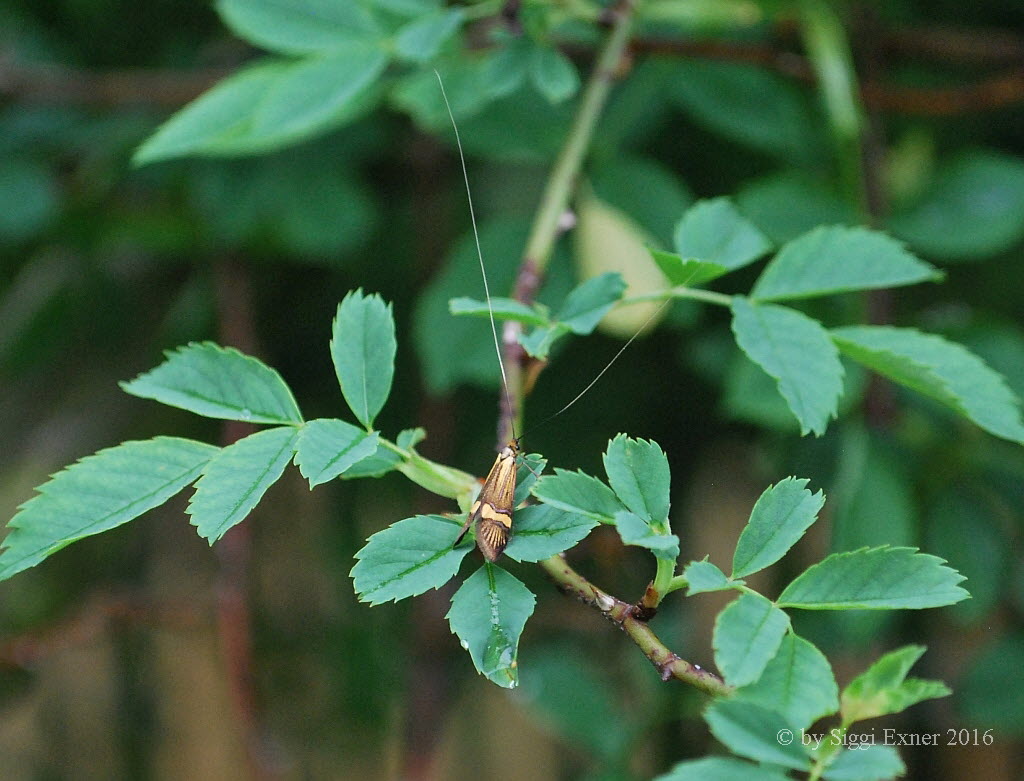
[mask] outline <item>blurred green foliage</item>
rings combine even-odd
[[[284,138],[302,142],[253,157],[166,160],[137,169],[131,155],[176,108],[262,53],[233,36],[207,3],[10,1],[0,13],[0,334],[1,505],[8,519],[48,473],[102,447],[163,432],[218,442],[217,425],[127,397],[115,385],[157,364],[161,350],[204,338],[256,352],[285,376],[309,417],[338,415],[342,405],[327,350],[329,322],[344,292],[360,286],[393,302],[399,329],[396,383],[380,428],[426,427],[425,454],[480,475],[492,461],[498,374],[485,321],[448,316],[449,297],[482,297],[457,159],[432,67],[443,75],[466,148],[493,293],[507,295],[545,172],[565,137],[578,79],[587,77],[601,3],[524,2],[520,22],[491,36],[431,0],[365,2],[368,30],[398,36],[398,61],[355,99]],[[675,313],[657,332],[638,341],[575,409],[530,435],[529,447],[559,466],[599,473],[602,447],[617,431],[658,439],[673,466],[675,529],[685,550],[700,558],[709,538],[738,531],[713,483],[739,496],[789,474],[808,475],[831,496],[833,531],[813,552],[884,542],[921,545],[965,572],[974,600],[944,610],[841,627],[828,616],[801,616],[801,631],[848,668],[911,639],[931,646],[922,663],[954,688],[953,712],[920,715],[922,732],[950,726],[995,729],[1004,753],[1024,731],[1020,701],[1024,452],[962,421],[934,402],[848,371],[840,419],[823,438],[801,439],[765,375],[728,345],[728,321],[719,313]],[[441,619],[448,599],[366,609],[356,604],[347,571],[366,537],[401,516],[448,509],[393,476],[338,484],[327,500],[310,497],[301,481],[268,494],[271,506],[250,518],[255,672],[261,718],[274,739],[265,762],[289,777],[391,777],[421,761],[459,778],[502,767],[502,747],[535,754],[550,777],[641,778],[706,749],[696,696],[637,668],[636,650],[570,601],[543,600],[526,631],[521,699],[491,701]],[[24,778],[149,777],[155,767],[187,769],[193,746],[237,746],[237,734],[222,722],[169,751],[163,733],[189,720],[173,707],[174,690],[209,691],[213,712],[232,713],[224,693],[185,676],[166,659],[213,660],[212,680],[221,681],[209,614],[216,559],[174,509],[72,547],[0,590],[0,721],[29,720],[31,735],[0,727],[0,752]],[[840,184],[817,93],[805,81],[729,56],[746,45],[789,46],[774,24],[780,3],[652,3],[639,39],[680,43],[680,52],[638,53],[600,122],[585,180],[598,196],[669,248],[675,222],[693,198],[732,195],[742,214],[777,244],[818,225],[864,221]],[[933,331],[970,346],[1023,394],[1024,337],[1019,292],[1024,286],[1024,101],[941,115],[894,104],[875,116],[882,226],[949,274],[943,286],[921,286],[878,298],[886,322]],[[1021,45],[1024,12],[1004,3],[904,3],[888,6],[851,2],[850,25],[872,21],[895,35],[945,22],[968,32],[995,28]],[[528,402],[528,422],[558,409],[605,365],[621,342],[600,334],[559,346]],[[588,543],[584,573],[624,596],[643,592],[643,555],[598,532]],[[908,88],[976,82],[980,67],[917,52],[890,66],[883,81]],[[658,629],[686,659],[712,658],[699,612],[660,615]],[[563,241],[540,301],[561,301],[574,278],[569,238]],[[865,299],[852,297],[807,310],[831,327],[864,320]],[[104,608],[109,593],[158,608],[135,615]],[[954,764],[934,755],[903,758],[936,778]],[[267,24],[268,49],[296,55],[281,25]],[[247,3],[224,1],[217,7],[236,33]],[[480,742],[466,748],[457,737],[466,720],[480,728]],[[748,290],[753,273],[723,280],[721,292]],[[83,636],[77,616],[115,616]],[[708,59],[684,46],[709,41],[724,48]],[[245,764],[227,749],[225,766],[243,777]],[[464,5],[466,15],[500,10],[485,2]],[[541,577],[525,571],[531,590],[546,594]],[[303,107],[288,103],[274,110],[286,119]]]

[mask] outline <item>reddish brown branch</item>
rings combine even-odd
[[[909,115],[934,116],[956,116],[1001,108],[1024,102],[1024,72],[1017,69],[1008,73],[989,77],[967,84],[951,87],[926,88],[901,86],[892,84],[866,83],[862,86],[862,98],[867,108]]]
[[[1024,65],[1024,38],[1017,34],[1001,29],[959,29],[946,26],[919,26],[880,31],[880,48],[892,54],[930,57],[943,63],[955,62],[976,65]]]
[[[177,108],[194,99],[232,71],[228,69],[214,69],[190,71],[167,69],[131,69],[100,71],[79,69],[62,65],[18,62],[9,52],[0,56],[0,94],[30,103],[69,103],[105,107],[112,107],[135,104]]]
[[[567,562],[563,554],[538,562],[562,591],[577,598],[584,603],[596,609],[610,621],[624,631],[642,651],[658,672],[661,679],[666,681],[672,678],[691,685],[708,694],[718,696],[729,694],[733,690],[716,675],[683,659],[669,649],[651,629],[645,620],[647,616],[643,611],[603,591],[574,570]]]
[[[1009,67],[1005,72],[987,75],[971,82],[947,87],[917,87],[870,80],[863,83],[861,96],[867,108],[912,115],[947,116],[990,110],[1024,102],[1024,39],[1005,32],[927,28],[883,32],[880,47],[887,54],[931,57],[947,64],[951,62]],[[30,103],[70,103],[94,106],[151,105],[173,109],[188,103],[232,71],[227,69],[184,71],[171,69],[92,71],[53,64],[21,63],[9,54],[0,57],[0,94]],[[759,65],[801,82],[812,83],[815,75],[807,60],[783,40],[767,43],[636,38],[629,45],[633,52],[700,58]],[[591,51],[568,44],[565,48],[583,58]]]

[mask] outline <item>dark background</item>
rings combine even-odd
[[[388,435],[417,424],[428,430],[425,455],[481,476],[493,461],[498,375],[480,320],[481,360],[446,353],[447,298],[481,295],[458,160],[448,140],[421,131],[411,117],[387,106],[326,137],[257,159],[175,161],[132,170],[130,153],[165,117],[251,56],[204,2],[23,1],[0,10],[0,515],[6,521],[48,475],[99,448],[163,433],[224,443],[237,433],[217,423],[124,395],[115,384],[159,363],[162,350],[202,338],[236,346],[280,370],[307,417],[346,416],[327,350],[331,317],[345,292],[359,286],[394,303],[400,345],[393,394],[377,424]],[[633,646],[588,609],[557,594],[531,566],[512,567],[540,597],[520,646],[521,690],[505,693],[478,676],[443,619],[452,589],[373,609],[355,602],[348,573],[366,536],[412,513],[455,509],[397,476],[324,485],[313,492],[292,468],[245,523],[211,550],[186,522],[184,495],[128,525],[79,543],[0,586],[0,774],[6,779],[157,778],[644,778],[711,749],[696,692],[661,682]],[[948,681],[956,695],[915,707],[894,725],[903,731],[994,730],[994,745],[903,751],[913,778],[1018,778],[1024,717],[1024,569],[1020,562],[1024,461],[1019,446],[996,440],[916,397],[861,381],[825,437],[800,439],[762,381],[737,358],[723,313],[678,305],[657,330],[638,340],[582,402],[530,434],[527,446],[559,466],[600,474],[604,444],[619,431],[659,441],[673,465],[673,523],[686,556],[723,563],[762,488],[789,473],[807,477],[830,496],[824,518],[788,561],[768,572],[777,582],[835,548],[885,541],[920,545],[969,575],[973,601],[947,609],[882,616],[800,616],[798,628],[827,652],[842,685],[883,652],[913,641],[930,646],[914,674]],[[695,198],[733,194],[747,213],[784,232],[785,219],[844,219],[813,84],[783,53],[800,51],[790,29],[768,25],[727,35],[637,41],[635,60],[600,126],[587,174],[593,192],[667,247],[675,221]],[[943,171],[979,153],[1011,181],[1024,165],[1024,13],[1013,3],[851,3],[848,19],[872,120],[867,164],[879,221],[908,214],[941,191]],[[872,299],[884,321],[937,332],[972,346],[1024,394],[1023,287],[1024,185],[988,193],[987,182],[952,178],[954,194],[971,184],[1011,213],[993,240],[968,219],[940,235],[903,232],[916,252],[947,270],[947,281]],[[505,295],[545,173],[573,109],[527,92],[493,104],[461,123],[493,290]],[[527,419],[540,420],[574,396],[615,354],[621,339],[600,332],[559,351],[527,403]],[[573,555],[582,571],[613,594],[635,600],[653,572],[649,558],[600,528]],[[654,626],[670,646],[693,662],[711,666],[710,626],[720,601],[670,598]],[[560,247],[547,296],[554,302],[587,261],[568,239]],[[829,299],[813,312],[830,324],[842,323],[866,303]],[[787,182],[809,180],[825,194],[818,200],[788,196]],[[748,290],[758,267],[724,279],[723,292]],[[585,75],[593,52],[578,44],[567,49]],[[720,78],[746,90],[698,89]]]

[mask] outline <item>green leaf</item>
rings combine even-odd
[[[151,399],[208,417],[257,423],[278,424],[300,424],[302,417],[290,389],[278,373],[261,362],[232,348],[223,348],[210,342],[194,343],[165,353],[167,360],[159,366],[131,381],[119,383],[123,390],[138,397]]]
[[[834,554],[809,568],[790,583],[777,600],[778,606],[811,609],[914,609],[937,607],[955,603],[969,597],[969,593],[957,585],[965,578],[937,557],[917,552],[916,548],[886,546]]]
[[[42,561],[50,555],[76,540],[114,528],[162,504],[196,479],[205,465],[219,451],[216,447],[191,440],[168,437],[157,437],[151,440],[126,442],[82,459],[59,473],[37,488],[38,495],[23,503],[8,525],[9,532],[2,544],[3,552],[0,556],[0,581]]]
[[[416,428],[402,429],[396,438],[396,445],[403,450],[409,450],[413,449],[421,442],[425,440],[427,435],[425,430],[421,427],[414,427]]]
[[[427,459],[413,451],[400,461],[395,468],[416,484],[438,495],[454,499],[466,498],[479,485],[474,477],[463,471],[449,467]]]
[[[603,461],[610,485],[624,506],[646,521],[654,521],[667,523],[670,503],[670,472],[667,458],[658,443],[641,439],[632,439],[623,434],[619,434],[609,442]]]
[[[373,605],[399,600],[441,587],[455,576],[464,557],[472,548],[468,545],[452,548],[460,526],[459,521],[437,515],[418,515],[397,522],[370,537],[364,547],[356,553],[357,562],[350,572],[358,598]]]
[[[304,425],[300,430],[295,461],[302,475],[309,480],[310,488],[336,478],[352,466],[375,453],[378,446],[378,437],[376,433],[369,434],[346,422],[335,419],[316,419]]]
[[[353,117],[356,108],[362,108],[359,101],[383,72],[387,64],[387,55],[373,45],[354,44],[322,56],[299,60],[269,88],[253,111],[249,133],[252,138],[243,140],[243,152],[294,143],[339,127]]]
[[[724,413],[731,419],[755,424],[759,427],[789,435],[799,435],[799,424],[779,390],[778,382],[741,351],[736,351],[729,360],[724,379],[724,391],[721,405]],[[844,378],[844,387],[850,376],[848,371]],[[840,403],[846,398],[844,393]]]
[[[615,272],[621,273],[634,297],[666,295],[664,279],[646,248],[655,240],[627,214],[601,200],[592,188],[584,187],[576,201],[577,221],[572,244],[578,269],[583,278],[590,278],[602,273]],[[618,307],[613,311],[609,311],[601,321],[601,328],[606,333],[616,335],[625,340],[637,334],[648,321],[654,321],[666,308],[666,304],[653,300],[638,302],[635,297],[631,305]],[[683,309],[693,306],[692,301],[682,305]]]
[[[414,17],[436,9],[443,0],[367,0],[370,4],[376,7],[403,17]]]
[[[395,328],[391,307],[375,294],[367,296],[360,289],[348,293],[339,306],[332,327],[331,354],[341,389],[347,403],[359,421],[369,428],[387,400],[393,379],[396,349]]]
[[[529,498],[532,487],[540,477],[548,461],[541,454],[530,453],[520,456],[517,468],[517,480],[513,500],[513,506],[517,507]]]
[[[725,266],[715,262],[693,259],[685,259],[678,255],[649,248],[652,257],[672,285],[687,286],[699,286],[726,274],[731,270]]]
[[[1024,162],[1019,158],[987,150],[978,150],[964,154],[938,169],[934,181],[924,191],[922,198],[910,208],[894,214],[889,223],[892,231],[921,252],[932,257],[948,260],[963,260],[987,257],[1010,249],[1024,238]]]
[[[779,391],[800,423],[801,435],[811,431],[818,435],[824,434],[829,419],[836,415],[838,400],[842,390],[843,368],[832,340],[820,323],[793,309],[769,304],[755,304],[740,296],[732,298],[732,330],[741,349],[768,374],[777,380]]]
[[[534,610],[535,598],[532,592],[516,578],[495,565],[487,563],[465,581],[452,598],[451,607],[447,615],[451,628],[469,652],[477,670],[491,681],[505,688],[513,688],[518,682],[517,651],[520,636],[527,620]]]
[[[544,503],[565,511],[578,513],[602,523],[612,523],[615,515],[623,509],[612,490],[599,479],[586,474],[581,471],[572,472],[556,467],[554,475],[543,475],[532,488],[532,494]]]
[[[843,719],[847,724],[902,711],[920,701],[950,695],[950,690],[941,682],[907,678],[907,673],[925,651],[924,646],[910,645],[886,654],[850,682],[844,690],[841,698]]]
[[[1008,322],[998,324],[987,320],[983,323],[977,318],[971,318],[971,324],[963,337],[965,346],[981,358],[992,368],[1003,375],[1011,389],[1018,398],[1024,398],[1024,328]]]
[[[734,587],[734,583],[717,566],[706,560],[690,562],[684,571],[683,576],[688,582],[687,596],[692,596],[696,594],[729,589]]]
[[[370,11],[358,0],[340,3],[335,0],[303,0],[299,2],[282,2],[278,0],[218,0],[216,7],[226,25],[240,37],[260,47],[273,51],[295,55],[328,52],[356,41],[370,40],[380,36],[380,28]]]
[[[835,713],[839,707],[838,688],[828,660],[812,643],[790,632],[784,636],[778,651],[765,668],[758,681],[740,688],[734,695],[736,699],[754,703],[777,711],[784,716],[787,722],[800,729],[806,729],[820,718]]]
[[[824,156],[824,135],[821,131],[821,122],[795,83],[759,65],[723,62],[706,59],[676,60],[672,79],[667,82],[664,94],[687,111],[694,121],[727,138],[776,158],[803,163],[815,162]]]
[[[388,63],[384,52],[367,44],[353,43],[328,54],[296,60],[269,60],[245,68],[222,81],[173,116],[140,146],[132,158],[135,165],[192,155],[219,156],[260,153],[297,143],[340,126],[357,115],[371,95],[371,88]]]
[[[788,616],[759,594],[744,593],[727,605],[716,618],[713,639],[716,664],[728,684],[735,686],[743,686],[757,681],[770,661],[775,655],[790,625]]]
[[[557,315],[557,321],[578,335],[590,334],[601,320],[622,296],[626,288],[626,284],[620,273],[608,272],[587,280],[577,286],[568,294]]]
[[[790,777],[783,772],[767,766],[756,765],[730,757],[708,757],[701,759],[684,761],[674,766],[669,772],[655,778],[654,781],[789,781]]]
[[[720,405],[729,418],[752,423],[760,427],[788,435],[798,435],[799,424],[779,390],[777,381],[751,360],[741,351],[734,351],[729,358],[724,381],[724,397]],[[844,363],[843,388],[837,407],[839,418],[862,405],[868,373],[861,365]]]
[[[874,696],[878,691],[899,686],[905,679],[910,670],[927,650],[926,646],[916,645],[909,645],[883,655],[866,670],[855,678],[844,690],[843,697],[848,695],[857,699],[867,699]],[[880,712],[873,715],[885,715]]]
[[[204,241],[239,247],[242,251],[282,257],[282,261],[336,268],[346,263],[378,233],[379,204],[371,196],[371,188],[360,179],[354,155],[345,153],[344,146],[359,147],[359,129],[351,129],[348,142],[335,138],[247,158],[194,162],[183,182],[189,189],[189,211],[202,215]]]
[[[777,245],[790,241],[820,225],[858,224],[860,219],[851,204],[837,193],[830,183],[794,169],[762,177],[743,186],[735,196],[738,207],[750,219]]]
[[[885,692],[879,692],[871,702],[860,700],[855,703],[847,698],[844,691],[843,704],[844,717],[851,713],[852,709],[857,708],[874,711],[877,707],[887,708],[886,713],[900,712],[921,701],[949,696],[952,692],[943,681],[908,678],[896,689]],[[863,714],[864,710],[858,710],[852,720],[860,720],[869,717]]]
[[[491,311],[497,320],[510,320],[533,326],[546,326],[550,324],[549,319],[533,308],[513,299],[491,297],[491,308],[489,309],[486,301],[480,301],[466,297],[460,297],[449,300],[449,310],[452,315],[466,315],[489,318]]]
[[[841,751],[824,771],[823,777],[831,781],[880,781],[900,777],[907,772],[895,747],[886,745],[867,745]]]
[[[749,520],[741,534],[734,554],[732,578],[740,578],[761,570],[778,561],[796,543],[815,520],[825,501],[822,491],[813,494],[805,488],[809,480],[790,477],[766,489],[755,504]]]
[[[531,357],[541,360],[547,360],[551,348],[555,341],[570,331],[560,323],[549,327],[542,326],[535,328],[528,334],[520,334],[518,338],[519,343]]]
[[[1006,384],[1005,380],[979,358],[962,346],[934,335],[922,333],[914,329],[885,326],[853,326],[831,330],[832,337],[844,354],[899,383],[941,402],[994,435],[1017,442],[1024,442],[1024,424],[1021,420],[1019,401]]]
[[[579,75],[573,63],[557,49],[539,45],[534,48],[529,61],[529,73],[533,83],[541,94],[552,104],[560,103],[576,94],[580,85]]]
[[[718,264],[731,271],[748,265],[772,250],[771,242],[755,225],[741,215],[728,198],[720,197],[715,199],[699,201],[686,212],[676,228],[674,236],[675,250],[682,257]]]
[[[212,544],[231,528],[246,518],[269,487],[278,480],[295,453],[300,430],[290,427],[279,427],[252,434],[220,450],[204,468],[188,506],[187,511],[198,533]]]
[[[484,76],[491,96],[495,98],[503,97],[515,92],[526,79],[530,62],[531,46],[520,37],[492,50],[485,59]]]
[[[448,105],[459,125],[482,109],[491,99],[488,85],[486,81],[487,62],[479,57],[471,57],[462,51],[451,55],[440,58],[433,63],[434,68],[423,68],[399,78],[395,82],[390,94],[391,101],[399,108],[408,113],[422,127],[435,133],[450,132],[451,119],[448,113]],[[444,86],[444,95],[441,91],[434,69],[441,74]],[[463,133],[464,146],[472,140],[468,133]],[[485,251],[484,257],[490,259],[491,255]],[[446,94],[449,104],[444,103]]]
[[[342,479],[353,479],[365,477],[372,477],[377,478],[397,469],[402,462],[402,457],[391,449],[378,441],[378,446],[374,453],[357,462],[340,475]]]
[[[608,127],[610,116],[607,110],[601,117],[601,143],[616,152],[588,161],[589,183],[597,199],[636,223],[642,231],[658,242],[657,247],[671,247],[673,234],[680,217],[695,199],[679,176],[677,171],[663,161],[613,146],[609,136],[616,132]],[[630,78],[617,84],[608,108],[611,112],[617,99],[628,100],[629,85],[638,86],[633,77],[644,78],[645,65],[641,64],[630,73]],[[666,108],[663,103],[659,106],[636,106],[627,110],[625,104],[619,104],[624,124],[635,123],[637,115],[651,110],[658,111]],[[631,124],[630,130],[643,133],[644,129]],[[648,96],[649,103],[657,103],[653,96]]]
[[[783,730],[792,729],[778,712],[745,702],[722,698],[712,703],[703,716],[715,737],[734,753],[757,761],[805,771],[809,764],[798,735],[788,744],[780,741],[778,736]]]
[[[938,270],[910,254],[901,243],[882,233],[860,227],[820,226],[785,245],[767,265],[752,290],[751,298],[757,300],[778,300],[806,298],[859,290],[895,287],[927,281],[941,281],[942,275]]]
[[[397,31],[395,38],[395,50],[400,58],[416,63],[425,63],[437,56],[444,44],[458,31],[464,20],[464,11],[461,7],[437,10],[414,19]]]
[[[421,359],[425,382],[432,393],[447,393],[460,383],[471,382],[486,388],[500,388],[501,380],[490,325],[475,318],[465,317],[452,318],[449,311],[449,301],[456,296],[471,294],[483,299],[484,293],[475,242],[471,232],[461,237],[456,249],[446,260],[442,272],[434,277],[424,294],[419,297],[414,315],[416,353]],[[481,221],[479,227],[481,248],[487,264],[487,276],[492,290],[509,290],[513,287],[521,250],[527,238],[528,225],[515,221]],[[557,249],[546,282],[538,295],[538,301],[559,303],[571,286],[564,252]],[[436,78],[431,72],[433,92],[437,92]]]
[[[504,554],[517,561],[537,562],[558,554],[572,547],[585,538],[594,527],[598,525],[594,520],[575,513],[562,510],[549,505],[534,505],[517,510],[514,515],[512,538]]]
[[[619,511],[613,518],[623,544],[642,547],[650,550],[657,558],[675,562],[680,553],[679,540],[677,536],[670,533],[667,523],[663,524],[652,523],[628,511]]]

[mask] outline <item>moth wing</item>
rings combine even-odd
[[[498,456],[487,477],[478,499],[479,503],[474,514],[479,516],[481,507],[486,503],[491,505],[496,511],[511,515],[513,508],[514,495],[517,477],[517,472],[514,455],[502,453]]]

